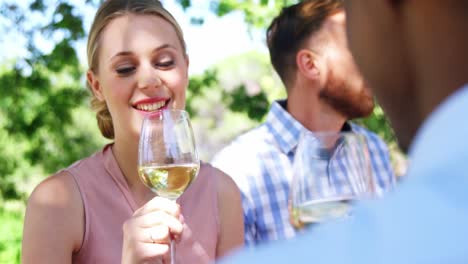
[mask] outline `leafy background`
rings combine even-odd
[[[20,254],[23,218],[26,200],[33,187],[44,177],[101,148],[106,142],[99,134],[94,115],[90,110],[84,76],[85,69],[77,55],[77,43],[85,38],[88,29],[84,27],[84,7],[95,10],[100,1],[86,0],[84,4],[71,1],[26,0],[22,2],[14,1],[1,1],[0,6],[0,44],[7,40],[3,36],[14,34],[27,48],[27,52],[10,61],[1,61],[0,69],[0,263],[20,263]],[[203,72],[192,76],[188,90],[187,109],[191,113],[202,158],[209,160],[213,154],[238,134],[259,124],[264,119],[271,101],[285,96],[284,89],[269,63],[268,55],[253,51],[226,58]],[[286,0],[210,0],[209,11],[220,17],[236,12],[243,14],[244,20],[250,29],[264,31],[267,25],[283,6],[298,2]],[[391,128],[381,108],[377,106],[371,116],[357,121],[381,135],[391,146],[396,169],[404,171],[404,156],[398,151]],[[186,12],[195,6],[196,1],[184,0],[174,0]],[[54,42],[53,49],[45,51],[40,47],[40,38]],[[190,22],[203,28],[204,16],[192,16]]]

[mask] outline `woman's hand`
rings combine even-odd
[[[177,241],[180,239],[183,229],[183,218],[181,214],[179,205],[174,202],[164,198],[159,197],[155,197],[134,213],[131,219],[127,220],[123,226],[123,238],[122,263],[170,263],[170,250],[171,238]]]

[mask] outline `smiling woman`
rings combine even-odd
[[[22,263],[131,263],[154,262],[169,263],[171,257],[169,253],[171,239],[178,240],[176,263],[209,263],[243,244],[243,223],[239,190],[229,177],[206,163],[202,163],[198,177],[180,198],[177,204],[153,194],[138,177],[137,162],[137,149],[143,117],[161,109],[185,109],[185,95],[188,84],[188,61],[182,31],[170,14],[156,0],[107,0],[99,9],[91,27],[88,43],[88,67],[87,78],[92,97],[92,105],[97,113],[98,124],[103,136],[114,141],[101,151],[79,161],[50,177],[37,186],[29,200],[25,219]]]
[[[188,84],[188,60],[185,50],[185,45],[180,37],[181,33],[176,33],[179,29],[160,16],[129,14],[112,19],[101,32],[99,41],[94,44],[88,44],[88,50],[96,50],[100,52],[90,55],[91,66],[88,72],[88,80],[94,95],[93,104],[100,107],[104,104],[112,118],[113,125],[117,127],[125,127],[131,124],[133,130],[123,129],[116,129],[114,135],[106,135],[115,137],[134,138],[138,137],[141,124],[142,116],[140,111],[134,111],[137,109],[146,111],[163,102],[162,108],[184,109],[185,105],[185,90]]]

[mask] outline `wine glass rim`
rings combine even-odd
[[[161,109],[163,110],[159,110],[149,113],[148,114],[144,116],[144,119],[152,120],[160,118],[163,116],[163,113],[178,113],[185,118],[188,118],[189,116],[188,112],[186,110],[182,109]]]

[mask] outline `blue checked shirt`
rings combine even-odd
[[[288,201],[289,197],[289,186],[292,176],[292,164],[296,147],[301,133],[305,128],[286,111],[281,105],[284,101],[273,102],[267,117],[267,121],[258,127],[240,136],[214,156],[212,164],[232,177],[237,184],[241,191],[244,215],[245,233],[245,241],[248,246],[274,240],[280,240],[292,237],[297,233],[289,221]],[[363,134],[368,142],[372,166],[377,182],[377,192],[380,193],[391,188],[395,184],[395,180],[390,161],[389,154],[386,144],[375,134],[355,124],[348,124],[353,132]]]

